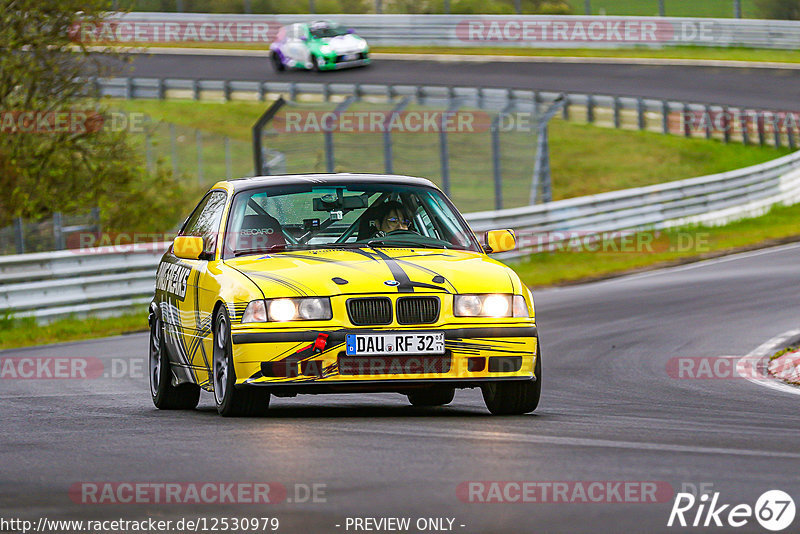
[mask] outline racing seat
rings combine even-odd
[[[244,215],[242,224],[237,241],[236,250],[259,248],[266,248],[276,245],[285,245],[286,243],[281,225],[278,220],[267,214]]]

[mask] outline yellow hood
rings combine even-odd
[[[260,256],[251,256],[226,260],[226,264],[240,271],[256,283],[267,298],[302,296],[330,296],[344,293],[351,294],[407,292],[490,293],[519,293],[521,287],[517,275],[508,267],[479,253],[467,251],[396,248],[366,249],[324,249],[304,251],[290,251]]]

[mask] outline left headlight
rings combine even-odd
[[[490,294],[476,294],[472,295],[455,295],[454,300],[454,315],[461,317],[529,317],[527,305],[524,298],[520,295]]]
[[[327,55],[331,53],[332,53],[333,49],[330,45],[325,44],[325,45],[320,46],[320,52],[323,54]]]
[[[242,323],[263,322],[271,321],[276,322],[303,320],[330,320],[333,316],[329,297],[308,297],[306,298],[289,298],[273,299],[250,301],[242,317]]]

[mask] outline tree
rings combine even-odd
[[[756,0],[756,5],[760,17],[768,19],[800,20],[800,0]]]
[[[107,115],[90,80],[93,76],[106,76],[121,65],[121,55],[107,48],[101,51],[89,50],[89,44],[74,39],[79,23],[101,24],[109,15],[104,10],[109,4],[104,0],[61,0],[55,2],[36,0],[0,0],[0,189],[0,226],[8,225],[12,217],[38,217],[58,211],[69,212],[96,206],[117,188],[126,186],[137,178],[138,169],[127,143],[127,134],[123,131],[111,131],[102,124]]]

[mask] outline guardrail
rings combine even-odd
[[[475,232],[498,228],[515,228],[519,237],[519,250],[501,256],[506,260],[533,252],[552,239],[567,239],[571,230],[582,234],[627,231],[649,228],[663,228],[692,223],[718,224],[746,216],[760,215],[777,203],[792,204],[800,201],[800,151],[760,165],[729,172],[668,183],[552,202],[528,207],[468,214],[466,218]],[[0,274],[4,283],[0,287],[0,307],[17,316],[32,316],[44,321],[71,314],[112,314],[134,305],[148,303],[153,294],[156,264],[169,243],[132,246],[129,251],[119,252],[112,248],[54,252],[0,257]],[[549,234],[545,241],[536,238],[543,233]]]
[[[81,35],[86,42],[103,40],[117,42],[229,42],[270,44],[281,26],[319,19],[333,19],[346,26],[352,27],[373,46],[431,46],[482,47],[486,46],[557,48],[605,48],[647,46],[710,46],[794,49],[800,47],[800,23],[793,21],[738,19],[610,16],[605,17],[528,15],[246,15],[191,13],[151,13],[135,12],[116,16],[119,23],[110,31],[87,26]]]
[[[563,94],[565,99],[562,115],[564,119],[617,128],[643,130],[689,137],[715,138],[727,142],[757,143],[795,148],[800,131],[800,113],[781,112],[722,105],[628,96],[553,92],[532,90],[476,87],[408,85],[396,84],[273,82],[161,78],[117,77],[92,81],[102,96],[132,99],[140,98],[161,99],[173,98],[263,101],[285,95],[291,100],[303,99],[328,101],[340,97],[354,96],[356,100],[387,101],[408,96],[421,105],[448,105],[457,100],[461,106],[501,111],[513,103],[515,111],[539,113]]]

